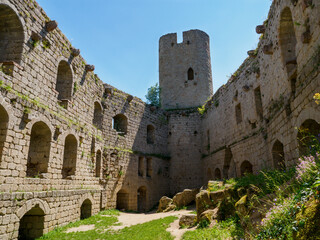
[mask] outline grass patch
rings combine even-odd
[[[177,219],[177,217],[170,216],[162,219],[154,220],[143,224],[133,225],[135,226],[125,228],[116,233],[112,236],[111,237],[109,232],[101,238],[99,239],[106,239],[121,240],[125,239],[136,240],[174,240],[173,236],[168,232],[166,230],[173,221]]]
[[[109,210],[105,210],[98,213],[100,215],[106,215],[115,216],[119,216],[120,214],[119,210],[113,209],[107,209]]]
[[[98,214],[89,218],[72,223],[69,224],[63,227],[59,227],[38,239],[57,239],[62,240],[87,239],[98,239],[107,227],[114,225],[117,221],[117,218],[113,215],[107,216],[109,217],[104,216],[100,216],[106,214]],[[70,228],[82,226],[80,225],[92,225],[90,224],[95,224],[95,228],[96,229],[83,232],[79,232],[67,233],[65,231]]]
[[[219,240],[232,239],[239,239],[243,237],[244,235],[243,231],[238,223],[238,219],[234,218],[233,218],[228,219],[228,220],[220,222],[212,228],[199,228],[194,231],[189,231],[184,234],[182,239],[185,240],[199,240],[204,239],[202,240],[213,239]]]
[[[250,187],[254,187],[254,188],[259,190],[258,196],[263,196],[267,194],[272,193],[278,190],[279,186],[280,186],[294,177],[296,171],[295,168],[292,168],[287,171],[271,170],[273,171],[262,171],[257,175],[249,174],[240,178],[232,178],[224,181],[224,185],[220,186],[217,184],[210,185],[208,188],[208,191],[212,192],[225,189],[227,185],[232,185],[235,190],[242,188],[246,189]]]
[[[119,211],[115,210],[105,210],[96,215],[86,219],[71,223],[63,227],[56,228],[55,230],[41,237],[40,239],[65,240],[80,240],[84,239],[89,240],[104,239],[109,240],[122,240],[126,239],[135,240],[174,240],[170,233],[166,231],[170,224],[177,218],[172,216],[148,222],[143,224],[139,224],[116,231],[107,228],[116,225],[117,219],[118,214],[119,216]],[[78,227],[82,225],[90,225],[95,224],[95,229],[83,232],[79,232],[67,233],[65,231],[70,228],[74,227]]]
[[[245,176],[241,178],[228,180],[227,183],[230,182],[234,181],[234,185],[236,189],[243,187],[243,188],[247,188],[253,185],[259,188],[261,192],[260,193],[261,196],[274,192],[284,183],[288,181],[294,177],[295,172],[295,168],[292,168],[287,171],[271,170],[273,171],[261,171],[258,175],[254,175],[250,174]]]

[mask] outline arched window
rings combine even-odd
[[[295,75],[297,65],[296,54],[296,46],[297,42],[295,34],[294,25],[292,17],[292,14],[289,7],[287,7],[282,11],[280,19],[280,28],[279,39],[282,57],[283,63],[287,71],[289,79],[290,77],[290,80],[292,76]]]
[[[73,87],[73,78],[71,69],[69,64],[65,61],[61,61],[58,66],[57,80],[56,83],[56,89],[59,94],[58,96],[58,100],[71,100]]]
[[[0,4],[0,62],[8,62],[13,61],[19,64],[21,63],[23,50],[24,38],[24,32],[23,27],[16,13],[11,8],[4,4]]]
[[[102,129],[103,115],[102,107],[101,107],[100,103],[96,102],[94,104],[94,110],[93,125],[97,127],[98,129]]]
[[[194,72],[192,68],[190,67],[188,70],[188,80],[194,80]]]
[[[81,212],[80,217],[81,220],[91,217],[92,213],[92,204],[90,200],[88,199],[87,199],[82,203],[80,211]]]
[[[42,177],[41,174],[43,173],[47,173],[50,153],[51,139],[51,132],[49,127],[43,122],[37,122],[32,126],[31,133],[30,143],[28,155],[27,166],[27,177]]]
[[[45,216],[44,212],[39,206],[39,204],[38,204],[30,210],[21,218],[20,222],[18,239],[36,239],[40,238],[43,234],[44,226],[44,216]]]
[[[241,165],[240,168],[241,172],[241,176],[243,176],[247,174],[253,174],[253,167],[251,163],[249,161],[245,160]]]
[[[98,150],[96,154],[96,177],[100,177],[101,175],[101,161],[102,155],[100,150]]]
[[[221,177],[221,172],[219,168],[216,168],[215,171],[215,180],[219,180],[223,177]]]
[[[118,135],[122,135],[122,136],[126,134],[127,132],[127,118],[126,116],[122,114],[119,114],[114,117],[113,118],[113,129],[114,129],[120,134]]]
[[[63,160],[62,177],[65,178],[75,175],[76,170],[77,152],[77,140],[75,136],[71,134],[70,134],[65,138],[64,153]]]
[[[320,132],[320,124],[316,122],[316,121],[312,119],[307,119],[309,120],[304,121],[302,125],[300,126],[297,138],[298,138],[299,150],[300,157],[301,156],[306,155],[310,155],[310,154],[315,152],[317,150],[311,146],[315,146],[320,143],[319,142]]]
[[[154,126],[150,125],[148,125],[147,128],[147,144],[154,144],[155,140],[155,130]]]
[[[9,120],[9,117],[7,112],[0,104],[0,163],[1,161],[3,152],[4,144],[6,140],[8,124]]]
[[[286,168],[285,166],[284,149],[283,145],[278,139],[274,144],[272,149],[272,153],[274,165],[275,168],[280,170],[284,170]]]
[[[138,212],[146,212],[147,208],[147,191],[146,187],[143,186],[139,188],[137,192],[138,210]]]

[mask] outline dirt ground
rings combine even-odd
[[[135,225],[144,223],[158,219],[163,218],[170,216],[175,216],[179,218],[185,214],[189,214],[193,211],[191,210],[182,210],[178,211],[174,211],[165,213],[158,213],[154,212],[148,213],[132,213],[120,212],[120,215],[118,216],[118,220],[117,224],[121,224],[120,225],[112,226],[110,229],[117,231],[118,230]],[[175,240],[179,240],[186,231],[190,231],[196,229],[194,228],[189,228],[191,229],[183,228],[180,229],[179,223],[179,219],[178,219],[171,223],[167,231],[171,233],[171,235],[175,237]],[[68,229],[67,232],[75,232],[92,230],[94,229],[94,225],[84,225],[77,227]]]
[[[191,210],[182,210],[178,211],[174,211],[165,213],[157,213],[153,212],[144,214],[144,213],[137,214],[139,213],[129,213],[121,212],[119,217],[118,215],[118,222],[122,224],[118,226],[112,226],[112,228],[110,229],[117,230],[122,229],[126,227],[131,227],[129,226],[145,223],[154,220],[167,217],[170,216],[175,216],[179,218],[183,215],[185,214],[189,214],[193,211]],[[194,228],[189,229],[185,228],[180,229],[179,223],[179,219],[176,219],[170,226],[167,230],[169,232],[174,236],[176,240],[179,240],[186,231],[194,230]]]

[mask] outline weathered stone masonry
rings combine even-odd
[[[33,238],[67,223],[88,217],[104,208],[113,208],[145,211],[153,207],[162,195],[171,195],[186,188],[198,188],[209,179],[239,176],[247,172],[256,172],[264,168],[282,168],[291,166],[305,149],[298,141],[298,127],[306,127],[314,134],[319,133],[320,112],[312,97],[320,88],[319,70],[320,62],[320,2],[315,0],[274,0],[267,21],[256,29],[258,33],[263,33],[257,50],[247,52],[249,56],[231,79],[212,96],[212,83],[209,40],[208,35],[198,30],[185,31],[183,42],[177,43],[175,34],[169,34],[160,38],[159,57],[159,77],[162,101],[162,109],[145,104],[141,100],[103,83],[94,72],[94,66],[87,64],[78,49],[74,48],[57,27],[57,23],[48,18],[41,7],[35,1],[11,0],[0,0],[0,57],[1,65],[0,78],[0,239],[17,239],[21,236]],[[196,109],[208,99],[201,114]]]
[[[0,113],[1,126],[0,149],[0,239],[15,239],[19,236],[31,237],[40,236],[56,227],[92,215],[105,208],[115,208],[117,204],[117,193],[126,192],[124,208],[144,211],[150,209],[161,196],[169,193],[169,154],[167,150],[167,117],[162,110],[148,106],[140,100],[103,83],[93,72],[94,67],[87,64],[62,33],[34,1],[10,1],[0,0],[0,11],[1,86]],[[146,162],[145,170],[149,175],[138,176],[138,164],[139,158]],[[147,134],[152,134],[153,143],[147,140]]]
[[[257,172],[261,169],[280,168],[293,166],[300,153],[303,153],[303,146],[297,138],[299,127],[306,127],[313,133],[317,135],[320,131],[319,125],[320,119],[319,107],[315,104],[312,98],[314,94],[320,91],[319,61],[320,41],[320,1],[281,1],[273,1],[268,18],[264,24],[257,27],[257,33],[263,33],[257,50],[248,52],[249,56],[238,70],[225,85],[220,88],[213,97],[211,106],[207,106],[207,112],[204,116],[202,123],[202,129],[203,143],[210,139],[210,148],[203,157],[203,171],[211,170],[213,174],[216,168],[222,173],[224,177],[240,176],[246,171]],[[202,151],[206,151],[206,145]],[[210,131],[209,136],[206,131]]]

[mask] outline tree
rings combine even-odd
[[[147,95],[145,96],[147,100],[147,103],[152,105],[154,106],[158,106],[159,108],[160,104],[160,88],[157,82],[154,86],[152,86],[149,88],[148,89]]]

